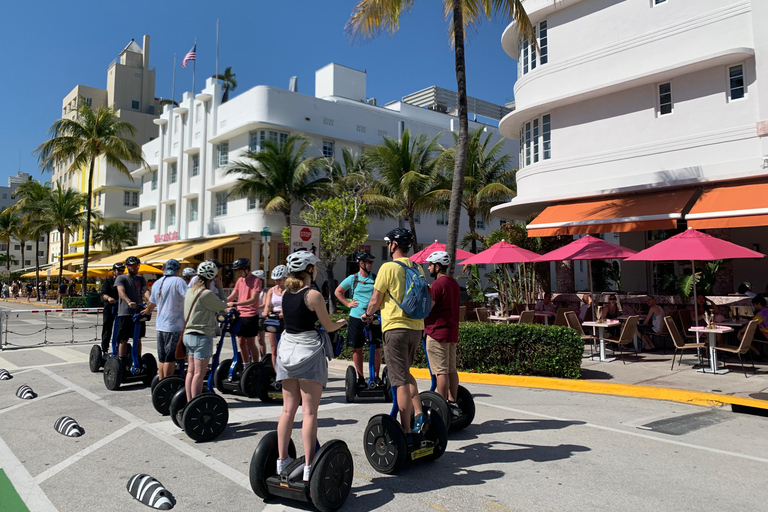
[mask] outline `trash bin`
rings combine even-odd
[[[99,293],[95,291],[92,291],[87,294],[86,299],[86,307],[91,308],[97,308],[102,306],[102,301],[101,297]]]

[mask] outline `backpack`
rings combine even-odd
[[[426,280],[422,273],[418,270],[416,266],[412,267],[398,261],[393,261],[405,269],[405,289],[402,303],[398,302],[390,293],[390,297],[403,311],[407,316],[413,319],[422,319],[427,317],[430,311],[432,298],[430,294]]]
[[[354,299],[354,292],[359,282],[359,272],[354,274],[354,279],[352,288],[348,291],[350,300]],[[376,273],[373,273],[373,272],[368,275],[375,281],[376,277]]]

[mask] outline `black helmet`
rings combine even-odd
[[[128,266],[140,265],[141,263],[140,259],[138,257],[134,256],[129,256],[125,261],[125,265]]]
[[[243,269],[250,268],[250,260],[247,258],[237,258],[232,265],[232,270],[238,270]]]
[[[366,251],[361,251],[361,252],[356,253],[355,258],[358,262],[366,260],[372,260],[375,258],[374,257],[370,252]]]
[[[221,262],[217,259],[214,258],[207,260],[215,264],[218,269],[221,269],[223,266]]]
[[[121,273],[123,273],[125,269],[125,264],[121,262],[118,262],[114,264],[113,263],[112,270],[116,270],[120,272]]]
[[[387,244],[392,242],[396,242],[399,248],[404,251],[407,251],[413,243],[413,235],[410,230],[398,227],[390,231],[385,235],[384,240]]]

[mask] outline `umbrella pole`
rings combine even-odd
[[[691,260],[692,266],[693,289],[694,308],[695,318],[695,324],[698,328],[698,322],[697,299],[696,286],[695,265],[695,261]]]
[[[590,298],[591,300],[590,305],[592,312],[592,321],[597,321],[600,319],[595,318],[594,296],[593,289],[592,273],[591,264],[591,260],[587,260],[588,266],[588,275],[590,294]]]

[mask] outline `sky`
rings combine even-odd
[[[298,92],[314,96],[314,72],[331,62],[367,71],[367,97],[377,99],[380,105],[433,85],[456,91],[454,57],[442,11],[442,2],[423,0],[402,16],[398,32],[350,44],[343,29],[355,5],[355,0],[233,0],[226,2],[161,0],[122,2],[112,0],[36,1],[4,3],[0,20],[0,95],[5,101],[0,129],[0,186],[19,170],[30,173],[37,179],[46,180],[34,155],[34,149],[48,138],[48,129],[61,116],[62,98],[78,84],[105,89],[108,67],[133,37],[140,45],[144,34],[151,35],[150,65],[156,68],[156,97],[170,98],[172,90],[174,53],[177,60],[175,98],[192,88],[192,66],[181,69],[181,61],[197,39],[196,90],[200,92],[207,77],[215,74],[216,23],[219,19],[219,73],[231,65],[239,83],[234,96],[260,84],[288,89],[289,77],[298,76]],[[507,22],[496,20],[483,23],[468,39],[466,51],[468,95],[502,105],[512,99],[517,63],[501,49],[500,39]]]

